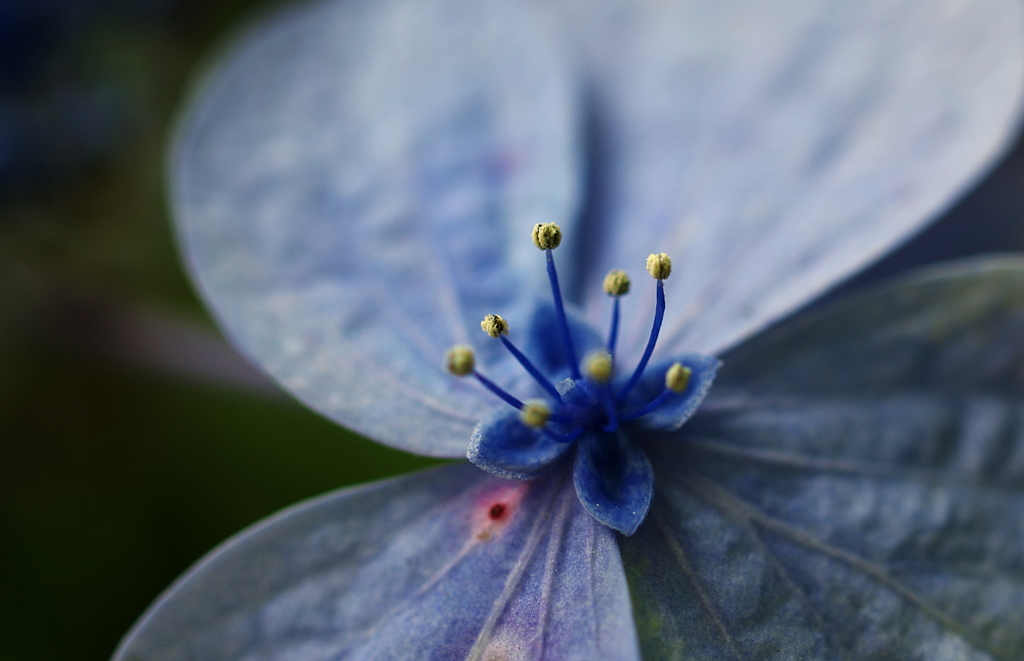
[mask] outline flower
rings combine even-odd
[[[479,423],[474,430],[467,455],[474,464],[500,477],[531,480],[556,466],[562,460],[572,455],[575,490],[585,510],[599,522],[629,536],[634,533],[647,514],[653,495],[653,470],[643,450],[632,441],[628,428],[676,431],[690,418],[706,395],[721,362],[712,357],[688,354],[648,369],[665,313],[664,281],[671,274],[671,259],[663,253],[649,255],[646,269],[657,282],[656,309],[650,336],[636,369],[615,379],[615,354],[620,316],[619,297],[627,293],[631,282],[622,270],[612,270],[604,280],[604,291],[614,298],[608,340],[602,344],[588,327],[569,318],[564,307],[552,251],[561,244],[561,230],[555,223],[540,223],[532,229],[533,244],[546,252],[554,306],[538,306],[527,334],[542,363],[536,364],[509,340],[509,323],[499,315],[489,314],[480,324],[487,336],[498,339],[542,389],[548,400],[521,401],[476,370],[473,350],[464,344],[452,348],[447,355],[447,368],[454,376],[474,375],[481,385],[519,412],[500,409]],[[582,365],[578,360],[580,347],[588,350]]]
[[[486,379],[528,399],[545,391],[509,351],[476,330],[486,314],[494,334],[523,322],[527,337],[522,352],[547,375],[576,366],[525,235],[536,224],[560,224],[559,275],[567,299],[594,328],[608,315],[602,275],[665,251],[675,260],[652,371],[658,382],[680,355],[723,355],[725,363],[700,410],[677,433],[635,432],[623,452],[641,449],[653,465],[655,492],[649,514],[631,537],[615,533],[585,510],[562,462],[529,481],[504,481],[465,463],[340,492],[285,511],[213,551],[158,601],[123,643],[118,658],[619,659],[654,658],[1018,658],[1024,649],[1022,442],[1024,268],[1016,257],[938,270],[817,314],[802,315],[760,332],[915,230],[953,198],[1000,149],[1017,116],[1024,73],[1020,7],[1006,0],[954,4],[866,2],[844,7],[810,1],[778,8],[739,0],[681,3],[352,0],[314,4],[273,15],[242,38],[206,81],[181,129],[172,163],[172,195],[184,252],[207,301],[237,345],[308,406],[384,443],[433,456],[463,457],[474,430],[500,403],[488,389],[448,374],[486,369]],[[650,310],[624,305],[615,359],[635,365],[647,344]],[[529,414],[561,427],[566,390]]]

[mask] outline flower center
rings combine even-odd
[[[532,242],[546,253],[547,268],[559,330],[570,377],[555,384],[509,339],[509,323],[497,314],[487,315],[481,323],[481,329],[492,338],[498,339],[549,396],[547,400],[522,401],[479,372],[472,349],[464,345],[455,346],[446,354],[449,372],[460,377],[472,374],[482,385],[508,404],[519,410],[521,422],[561,442],[572,442],[588,429],[599,429],[609,433],[616,432],[620,423],[638,418],[655,410],[674,394],[682,393],[689,383],[691,370],[677,361],[666,370],[664,391],[643,406],[626,411],[623,405],[629,394],[643,376],[656,344],[665,312],[664,280],[671,274],[671,260],[667,254],[650,254],[646,264],[647,271],[656,281],[656,309],[651,331],[644,353],[628,379],[624,383],[616,384],[615,352],[620,314],[620,298],[629,291],[631,282],[627,274],[617,269],[610,271],[604,281],[604,290],[612,299],[611,323],[605,349],[591,352],[580,365],[566,316],[553,255],[562,238],[561,229],[555,223],[537,224],[532,231]]]

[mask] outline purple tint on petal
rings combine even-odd
[[[331,494],[285,511],[232,539],[203,559],[158,600],[121,644],[115,660],[143,659],[224,661],[243,658],[274,660],[327,658],[408,660],[481,658],[500,650],[525,650],[532,659],[637,661],[639,657],[626,584],[613,533],[593,520],[578,504],[566,469],[532,482],[509,482],[492,477],[468,465],[455,465]]]

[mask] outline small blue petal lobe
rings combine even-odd
[[[722,363],[717,358],[696,354],[686,354],[648,366],[643,377],[634,388],[621,410],[626,412],[638,409],[658,396],[665,388],[665,373],[673,363],[679,362],[692,371],[687,388],[676,396],[672,396],[659,408],[637,419],[634,424],[647,429],[661,431],[676,431],[694,414],[708,392]]]
[[[650,506],[653,493],[653,474],[650,462],[643,450],[622,431],[612,434],[591,431],[584,434],[579,440],[574,469],[574,481],[577,494],[584,507],[597,521],[626,535],[632,535],[645,517]]]
[[[480,468],[500,477],[515,479],[532,479],[545,472],[570,449],[571,444],[556,441],[541,431],[527,426],[521,422],[519,411],[502,409],[478,424],[473,433],[467,455],[468,459]]]

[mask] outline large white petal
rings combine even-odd
[[[609,313],[599,282],[607,268],[627,268],[639,280],[626,303],[622,348],[637,353],[649,331],[655,295],[642,269],[649,252],[668,252],[674,259],[661,352],[719,352],[790,311],[891,248],[947,207],[1002,151],[1017,122],[1024,79],[1024,17],[1018,0],[896,0],[751,2],[747,0],[608,0],[561,0],[554,4],[538,0],[574,41],[591,80],[593,169],[590,206],[593,231],[581,240],[588,243],[585,300],[589,319],[603,326]]]
[[[199,562],[157,601],[122,642],[115,660],[184,661],[293,661],[297,659],[421,660],[428,659],[499,659],[636,661],[639,657],[628,589],[613,531],[592,520],[577,500],[568,471],[563,468],[530,483],[501,480],[463,463],[337,492],[291,508],[231,539]]]
[[[474,424],[498,403],[486,390],[451,377],[442,367],[448,346],[487,339],[477,325],[486,313],[514,314],[544,280],[543,260],[528,239],[532,223],[573,217],[578,198],[577,98],[548,40],[519,5],[498,0],[350,0],[302,5],[268,18],[236,41],[202,85],[180,131],[172,164],[172,196],[182,244],[204,296],[232,339],[288,390],[320,413],[382,442],[428,455],[463,456]],[[477,349],[491,376],[501,376],[508,358],[493,341]]]

